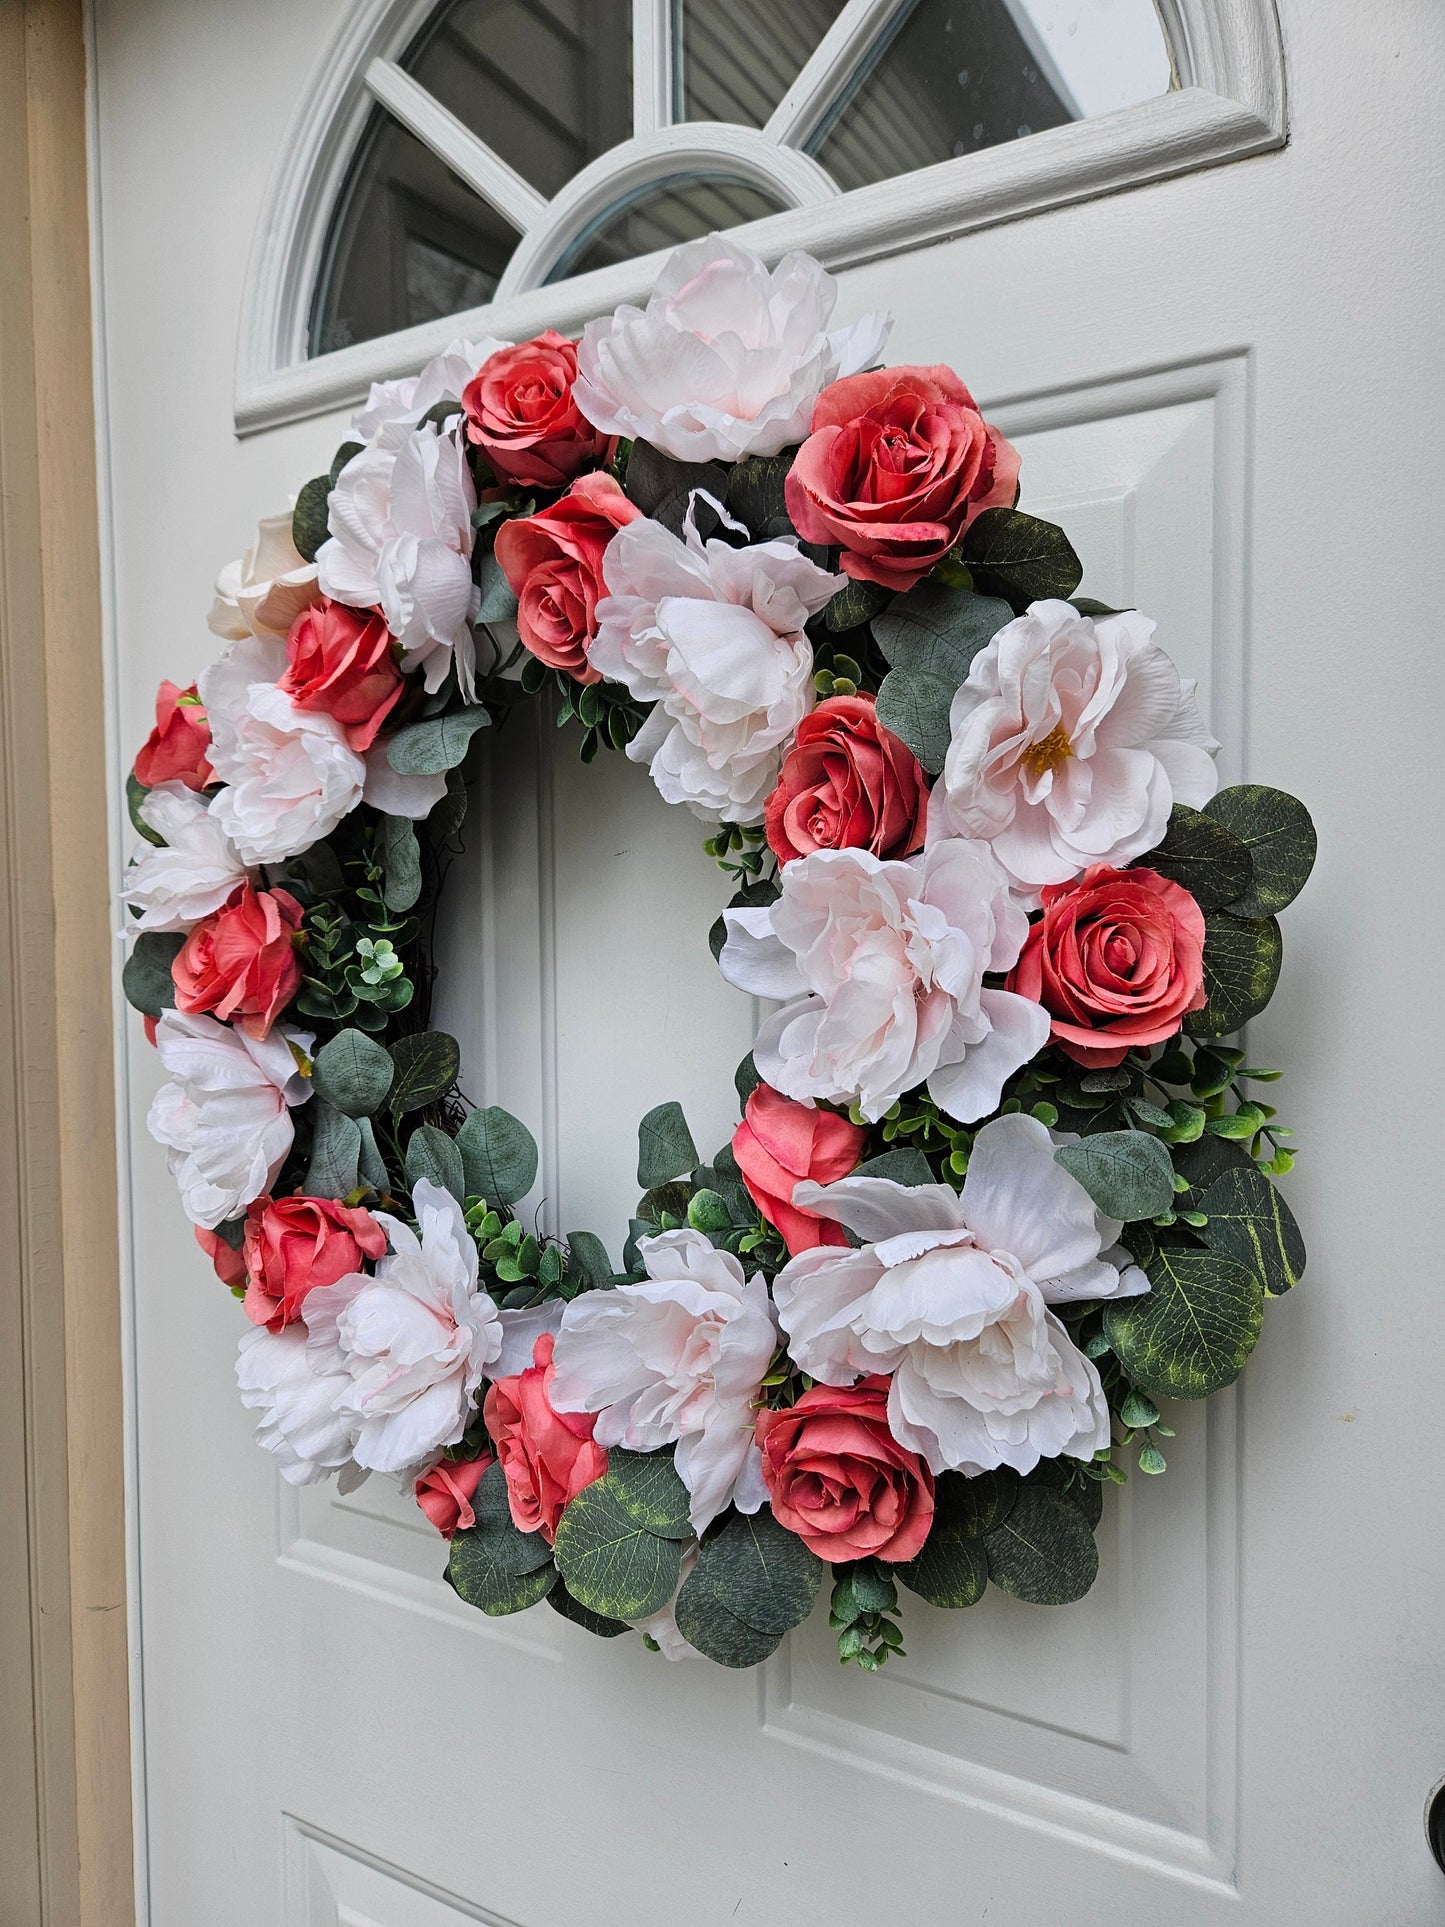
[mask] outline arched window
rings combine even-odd
[[[866,258],[1052,203],[1276,143],[1284,134],[1278,35],[1270,0],[440,0],[358,0],[312,82],[263,224],[243,337],[238,426],[256,426],[346,399],[373,377],[413,365],[452,332],[519,332],[554,320],[564,326],[646,288],[649,256],[711,229],[740,227],[767,254],[802,244],[834,263]]]

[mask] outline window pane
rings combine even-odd
[[[674,0],[674,73],[678,120],[729,122],[762,127],[842,9],[844,0]]]
[[[549,282],[608,265],[777,212],[782,204],[751,183],[726,178],[680,179],[655,185],[580,240],[554,267],[547,278]]]
[[[314,355],[482,304],[490,298],[519,237],[502,216],[463,185],[422,143],[377,108],[369,122],[331,221],[312,313],[309,352]]]
[[[834,115],[809,145],[843,190],[895,177],[928,165],[1166,93],[1173,83],[1171,56],[1152,0],[916,0],[890,38],[884,37]]]
[[[403,58],[403,67],[541,193],[548,198],[592,160],[632,135],[631,0],[452,0],[437,13]]]

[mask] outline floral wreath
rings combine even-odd
[[[289,1482],[395,1476],[450,1545],[446,1577],[463,1600],[494,1616],[546,1602],[586,1630],[742,1668],[763,1661],[812,1608],[827,1569],[840,1657],[874,1671],[902,1651],[899,1585],[937,1607],[968,1607],[993,1583],[1023,1601],[1062,1604],[1089,1590],[1105,1486],[1164,1470],[1162,1405],[1232,1383],[1260,1335],[1264,1302],[1297,1282],[1305,1250],[1272,1178],[1290,1169],[1289,1134],[1245,1086],[1276,1078],[1221,1041],[1267,1005],[1281,968],[1280,912],[1307,880],[1316,838],[1300,802],[1255,784],[1217,791],[1213,739],[1148,619],[1080,596],[1081,565],[1062,530],[1017,509],[1020,457],[947,366],[879,368],[885,316],[830,329],[836,284],[802,253],[773,269],[716,235],[676,250],[646,307],[519,344],[458,341],[415,378],[376,385],[332,463],[220,578],[209,626],[230,645],[189,690],[166,682],[127,789],[140,844],[123,883],[135,938],[123,980],[169,1075],[149,1111],[199,1242],[248,1315],[236,1376],[261,1442]],[[520,1120],[462,1097],[457,1042],[429,1025],[432,918],[466,818],[473,738],[542,695],[588,760],[620,750],[711,826],[704,848],[736,885],[710,941],[728,982],[779,1005],[736,1075],[742,1117],[729,1144],[704,1161],[675,1102],[641,1119],[637,1203],[619,1261],[595,1234],[543,1235],[518,1210],[537,1178],[537,1146]]]

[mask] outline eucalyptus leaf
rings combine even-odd
[[[680,1105],[673,1100],[653,1107],[639,1123],[639,1156],[637,1180],[645,1191],[689,1172],[698,1164],[698,1152]]]
[[[673,460],[650,444],[641,440],[634,442],[628,461],[625,492],[643,513],[680,536],[693,491],[700,488],[721,502],[728,494],[729,472],[721,463],[691,464]]]
[[[384,1159],[381,1154],[370,1118],[362,1117],[357,1119],[360,1136],[360,1148],[358,1162],[358,1180],[378,1192],[387,1193],[390,1188],[390,1179]]]
[[[597,1637],[612,1638],[633,1630],[627,1622],[594,1613],[574,1599],[560,1579],[546,1595],[547,1603],[565,1619]]]
[[[734,1073],[734,1083],[740,1105],[745,1106],[749,1097],[762,1081],[760,1074],[757,1069],[753,1055],[750,1051],[740,1062]]]
[[[1280,1296],[1298,1283],[1306,1264],[1305,1245],[1293,1213],[1266,1174],[1251,1161],[1222,1172],[1206,1189],[1199,1207],[1209,1220],[1199,1233],[1211,1250],[1240,1261],[1260,1277],[1269,1296]]]
[[[600,1238],[588,1231],[575,1231],[567,1234],[565,1239],[569,1256],[568,1273],[577,1280],[580,1289],[598,1289],[610,1286],[613,1275],[611,1263],[605,1246]]]
[[[473,1111],[457,1133],[456,1144],[463,1163],[467,1194],[483,1197],[492,1205],[512,1205],[527,1194],[535,1181],[538,1167],[538,1151],[535,1139],[524,1124],[499,1106]]]
[[[753,1515],[734,1513],[718,1534],[703,1543],[695,1571],[729,1613],[762,1634],[780,1635],[801,1623],[812,1610],[825,1569],[822,1561],[796,1536],[778,1523],[766,1505]]]
[[[1224,1036],[1238,1029],[1266,1007],[1277,984],[1282,963],[1282,938],[1278,923],[1272,916],[1262,919],[1244,918],[1222,910],[1207,914],[1203,964],[1204,986],[1207,998],[1206,1006],[1185,1016],[1185,1028],[1191,1035],[1208,1038]]]
[[[356,1029],[344,1029],[319,1049],[313,1062],[313,1084],[317,1094],[341,1111],[353,1117],[368,1116],[381,1108],[393,1083],[394,1068],[390,1054],[381,1044]]]
[[[833,633],[843,633],[872,621],[892,600],[893,592],[880,584],[851,578],[830,600],[824,613],[826,628]]]
[[[1102,1517],[1104,1483],[1076,1471],[1077,1462],[1067,1456],[1042,1460],[1025,1482],[1025,1488],[1036,1487],[1054,1491],[1068,1503],[1073,1504],[1081,1512],[1092,1529],[1097,1527]]]
[[[460,1064],[460,1050],[455,1038],[439,1030],[407,1034],[394,1040],[391,1050],[395,1074],[388,1101],[392,1116],[398,1117],[423,1107],[449,1090],[455,1084]]]
[[[620,1507],[634,1523],[661,1536],[682,1540],[691,1537],[692,1529],[689,1521],[690,1495],[676,1470],[671,1452],[633,1453],[614,1447],[609,1455],[608,1476]]]
[[[1009,602],[928,581],[897,597],[873,621],[874,640],[893,669],[932,674],[955,690],[966,678],[974,658],[1013,615]]]
[[[711,1576],[703,1571],[701,1561],[680,1588],[674,1613],[679,1631],[697,1651],[716,1663],[739,1670],[762,1663],[776,1650],[784,1634],[763,1632],[741,1619],[731,1610]]]
[[[877,720],[907,746],[928,774],[935,775],[942,769],[950,741],[949,711],[956,686],[927,671],[893,669],[884,677],[876,699]]]
[[[1004,595],[1014,604],[1072,596],[1082,577],[1082,566],[1065,532],[1057,526],[1012,508],[998,507],[983,510],[967,528],[960,553],[978,588],[985,593]]]
[[[753,456],[732,467],[727,483],[726,500],[728,508],[755,535],[759,535],[780,518],[787,518],[785,483],[793,459],[791,455]]]
[[[1173,1201],[1173,1164],[1165,1144],[1145,1131],[1126,1130],[1088,1135],[1076,1143],[1057,1148],[1054,1160],[1081,1184],[1098,1208],[1108,1216],[1126,1222],[1153,1218],[1170,1209]]]
[[[329,486],[334,489],[342,471],[356,455],[363,452],[364,444],[355,440],[347,440],[339,446],[333,458],[328,478]]]
[[[1206,911],[1232,905],[1249,891],[1254,871],[1249,849],[1237,835],[1211,816],[1178,804],[1173,807],[1163,842],[1139,860],[1141,866],[1157,872],[1184,887]]]
[[[647,1530],[625,1503],[618,1483],[610,1473],[582,1490],[567,1505],[557,1530],[554,1557],[569,1591],[580,1604],[603,1617],[632,1620],[649,1616],[671,1600],[680,1576],[681,1546],[679,1540]]]
[[[938,1475],[935,1488],[935,1515],[956,1524],[963,1535],[969,1538],[980,1538],[1002,1523],[1014,1506],[1021,1488],[1020,1476],[1007,1466],[969,1476],[949,1471]]]
[[[473,1494],[472,1505],[476,1520],[475,1530],[495,1541],[495,1561],[505,1571],[515,1574],[532,1572],[550,1563],[551,1551],[540,1532],[523,1532],[516,1526],[512,1516],[504,1470],[500,1462],[494,1460],[484,1472]]]
[[[294,547],[306,563],[314,563],[317,552],[329,536],[328,520],[331,479],[328,474],[307,481],[298,494],[292,516],[292,539]]]
[[[913,1559],[895,1567],[898,1579],[911,1590],[938,1607],[956,1609],[971,1606],[982,1597],[988,1582],[988,1562],[981,1539],[967,1535],[957,1520],[936,1516],[923,1550]]]
[[[1145,1267],[1152,1286],[1148,1295],[1106,1303],[1103,1314],[1105,1336],[1129,1377],[1149,1395],[1198,1400],[1234,1381],[1253,1349],[1262,1327],[1264,1282],[1240,1262],[1212,1251],[1160,1246]]]
[[[1239,916],[1259,918],[1277,914],[1296,898],[1311,873],[1317,853],[1317,832],[1305,804],[1287,793],[1264,785],[1239,785],[1219,792],[1206,806],[1207,813],[1246,844],[1253,861],[1253,885],[1231,906]]]
[[[466,1192],[462,1156],[455,1141],[443,1130],[433,1125],[422,1125],[412,1133],[405,1150],[405,1171],[409,1188],[414,1189],[422,1179],[449,1193],[460,1203],[464,1202]]]
[[[173,962],[186,942],[185,934],[174,932],[144,932],[138,936],[122,970],[122,989],[127,1001],[141,1014],[154,1018],[176,1007],[176,992],[172,969]]]
[[[143,839],[157,847],[164,847],[164,839],[158,832],[145,822],[140,813],[140,806],[149,792],[148,787],[141,784],[132,770],[126,776],[126,794],[128,815],[132,826]]]
[[[460,1598],[490,1616],[505,1616],[530,1607],[548,1594],[557,1582],[557,1571],[549,1560],[534,1568],[518,1572],[504,1563],[508,1543],[501,1535],[479,1528],[456,1531],[451,1541],[446,1576]]]
[[[462,762],[474,733],[491,721],[486,707],[477,705],[403,727],[392,735],[387,744],[387,758],[392,768],[402,775],[429,775],[448,771]]]
[[[477,575],[480,593],[480,606],[475,620],[476,626],[489,626],[514,620],[519,603],[493,550],[488,549],[482,552]]]
[[[459,768],[454,767],[447,772],[447,790],[433,807],[427,819],[428,828],[438,844],[446,843],[458,834],[465,821],[468,808],[468,795],[464,779]]]
[[[937,1179],[924,1154],[914,1147],[894,1147],[859,1164],[851,1175],[885,1179],[909,1187],[936,1183]]]
[[[415,905],[421,893],[422,879],[419,845],[414,825],[410,819],[382,814],[378,819],[377,842],[384,873],[383,898],[387,908],[396,913],[405,912]]]
[[[1015,1598],[1037,1604],[1062,1605],[1083,1597],[1093,1584],[1098,1568],[1098,1555],[1091,1528],[1081,1512],[1055,1492],[1035,1487],[1024,1487],[1007,1518],[983,1539],[990,1580]]]
[[[1178,1173],[1185,1178],[1195,1192],[1203,1192],[1224,1171],[1248,1166],[1253,1163],[1248,1151],[1242,1146],[1214,1136],[1203,1136],[1198,1141],[1172,1146],[1172,1160]]]
[[[313,1126],[313,1139],[305,1186],[307,1195],[331,1199],[343,1198],[358,1188],[361,1131],[354,1119],[317,1096],[308,1106]]]

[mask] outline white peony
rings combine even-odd
[[[305,1329],[296,1323],[274,1333],[263,1327],[251,1329],[241,1338],[235,1373],[243,1404],[262,1413],[255,1435],[258,1443],[275,1457],[283,1477],[293,1485],[311,1484],[326,1478],[349,1461],[356,1436],[357,1419],[337,1403],[351,1383],[346,1373],[319,1375],[311,1368]]]
[[[856,1251],[821,1246],[790,1260],[775,1280],[775,1297],[792,1358],[806,1374],[831,1385],[847,1385],[866,1372],[890,1372],[889,1427],[900,1443],[922,1455],[935,1472],[951,1469],[974,1474],[1006,1465],[1023,1474],[1060,1453],[1086,1459],[1110,1443],[1109,1413],[1098,1374],[1048,1307],[1058,1303],[1138,1294],[1149,1284],[1112,1246],[1121,1226],[1098,1212],[1082,1186],[1055,1163],[1049,1132],[1034,1118],[1011,1114],[985,1125],[975,1140],[961,1197],[945,1184],[905,1187],[883,1179],[851,1176],[827,1187],[804,1181],[795,1188],[794,1203],[841,1223],[869,1242]]]
[[[242,559],[227,564],[220,573],[208,622],[213,633],[236,642],[252,634],[286,637],[297,616],[321,595],[316,564],[305,562],[292,541],[292,515],[289,511],[261,520],[255,543]]]
[[[234,890],[251,875],[219,821],[211,815],[205,798],[177,781],[154,785],[138,805],[141,819],[165,840],[161,848],[145,842],[136,848],[122,884],[122,899],[141,913],[127,928],[132,933],[152,931],[186,931],[222,907]]]
[[[735,240],[714,234],[674,249],[644,311],[624,304],[609,317],[587,323],[579,346],[574,398],[583,416],[605,432],[644,440],[676,459],[696,463],[775,454],[807,437],[816,398],[825,386],[876,361],[891,326],[891,317],[872,312],[847,327],[827,331],[837,295],[837,282],[809,255],[790,252],[771,272],[757,255]]]
[[[423,367],[419,375],[371,384],[367,404],[351,418],[351,437],[365,444],[371,441],[381,429],[395,422],[412,426],[430,409],[446,399],[459,401],[466,386],[493,353],[511,344],[497,338],[486,338],[478,344],[459,338]]]
[[[846,580],[817,568],[791,541],[775,540],[740,548],[698,539],[690,510],[683,541],[646,517],[625,525],[610,542],[602,563],[608,594],[597,604],[597,634],[586,650],[592,666],[654,708],[627,750],[630,759],[647,763],[665,801],[686,804],[702,817],[748,824],[761,822],[767,797],[776,785],[783,754],[814,699],[812,651],[803,627],[825,605]]]
[[[180,1188],[183,1207],[191,1223],[210,1229],[238,1215],[273,1184],[295,1137],[289,1110],[311,1097],[310,1079],[302,1074],[292,1047],[309,1054],[312,1036],[278,1025],[263,1040],[204,1015],[168,1010],[156,1022],[156,1047],[171,1080],[156,1093],[147,1120],[152,1137],[168,1148],[168,1165]]]
[[[439,689],[454,661],[463,696],[473,695],[475,652],[471,625],[481,603],[471,568],[476,492],[459,433],[430,422],[417,428],[393,420],[342,469],[329,500],[329,536],[316,555],[322,588],[329,595],[355,607],[378,607],[404,651],[402,669],[423,668],[427,690]]]
[[[421,1237],[387,1214],[375,1214],[389,1234],[393,1252],[377,1263],[374,1275],[355,1273],[308,1293],[301,1308],[309,1333],[307,1350],[311,1371],[319,1378],[341,1381],[334,1408],[355,1420],[354,1462],[369,1470],[400,1474],[462,1438],[482,1375],[503,1351],[503,1326],[493,1298],[478,1286],[478,1255],[456,1199],[423,1178],[412,1193]]]
[[[691,1496],[690,1517],[699,1534],[731,1503],[746,1512],[755,1512],[766,1497],[753,1430],[758,1394],[777,1344],[774,1315],[762,1273],[747,1280],[739,1261],[690,1228],[638,1241],[648,1282],[587,1293],[567,1304],[557,1338],[550,1401],[558,1411],[599,1413],[594,1436],[599,1444],[648,1453],[676,1443],[675,1466]]]
[[[1066,601],[1040,601],[1002,628],[976,657],[951,704],[951,746],[930,803],[929,837],[961,836],[986,838],[1031,907],[1040,886],[1070,880],[1095,863],[1123,866],[1161,841],[1173,802],[1201,808],[1218,787],[1213,758],[1219,747],[1200,719],[1194,681],[1182,681],[1172,661],[1153,640],[1155,624],[1133,611],[1098,620],[1082,616]]]
[[[901,1094],[924,1082],[936,1104],[964,1123],[996,1108],[1004,1081],[1046,1044],[1051,1022],[1039,1004],[1011,992],[983,986],[984,975],[1010,969],[1027,934],[1027,918],[1011,899],[1007,879],[984,843],[955,839],[935,844],[918,858],[885,861],[859,848],[817,851],[782,867],[780,897],[769,906],[726,911],[728,937],[719,960],[723,974],[734,986],[767,999],[795,999],[763,1023],[753,1052],[758,1071],[769,1085],[796,1099],[855,1103],[870,1122],[884,1116]]]

